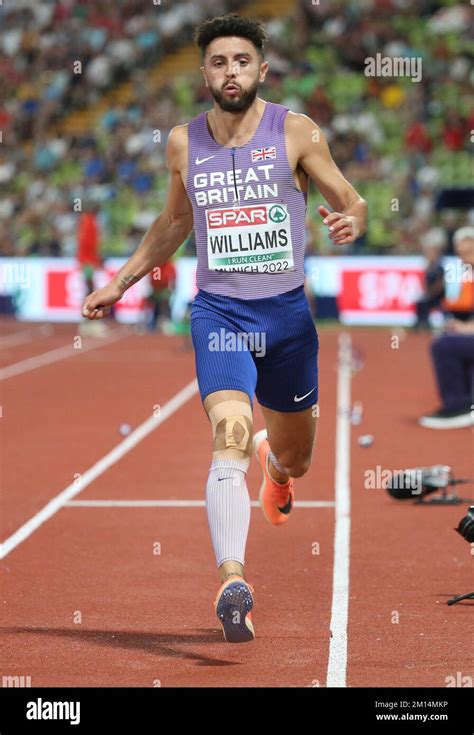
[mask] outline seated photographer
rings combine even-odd
[[[447,304],[456,318],[449,319],[446,323],[444,334],[434,340],[431,346],[431,355],[442,405],[438,410],[431,414],[420,417],[419,422],[424,427],[439,429],[460,428],[474,425],[474,282],[471,269],[474,265],[474,227],[464,227],[455,233],[453,240],[456,253],[467,268],[463,268],[459,298],[456,303]]]

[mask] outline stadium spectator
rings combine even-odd
[[[443,302],[444,309],[454,317],[457,322],[468,321],[474,316],[474,281],[472,273],[472,241],[474,237],[474,227],[468,227],[460,229],[454,233],[453,240],[454,249],[462,264],[460,268],[456,266],[449,271],[454,271],[449,279],[450,285],[454,286],[454,290],[450,288]]]
[[[431,311],[435,309],[441,309],[441,304],[444,294],[444,270],[442,262],[443,251],[446,245],[446,236],[444,232],[441,228],[433,228],[422,238],[422,250],[427,262],[424,279],[424,291],[422,297],[416,304],[417,320],[415,326],[417,328],[427,328],[429,325],[428,319]]]
[[[0,5],[0,127],[10,151],[0,162],[0,220],[11,234],[16,255],[71,254],[70,234],[55,229],[57,206],[66,203],[71,210],[75,197],[91,196],[102,204],[104,255],[127,255],[129,230],[138,211],[151,207],[155,213],[162,206],[166,180],[164,147],[169,129],[203,110],[207,104],[199,72],[183,73],[157,87],[155,79],[162,57],[190,41],[193,28],[204,16],[245,7],[243,0],[182,0],[178,3],[143,4],[142,0],[63,0],[50,4],[18,0]],[[272,19],[268,24],[270,72],[265,90],[269,99],[310,115],[323,127],[340,168],[368,200],[372,214],[367,238],[350,251],[403,253],[416,252],[422,234],[441,223],[436,203],[440,188],[471,184],[470,134],[474,121],[469,105],[470,79],[468,40],[472,26],[468,9],[447,0],[419,0],[415,8],[399,0],[344,0],[315,4],[300,0],[292,17]],[[409,78],[369,77],[364,72],[366,59],[381,51],[386,56],[423,57],[423,76],[415,85]],[[318,195],[310,190],[307,213],[317,228]],[[39,206],[43,226],[32,233],[31,225]],[[400,201],[400,210],[389,209],[393,197]],[[470,222],[462,212],[456,227]],[[78,116],[82,122],[76,127],[69,123]]]
[[[438,389],[442,403],[441,407],[431,414],[420,417],[419,422],[424,427],[436,429],[460,428],[474,425],[474,282],[473,278],[474,256],[474,227],[466,227],[457,231],[454,236],[455,248],[463,266],[459,271],[462,290],[470,293],[470,303],[469,318],[466,322],[455,318],[447,322],[445,333],[432,343],[431,353]]]
[[[171,313],[171,299],[175,288],[176,280],[176,269],[172,261],[167,261],[150,274],[150,282],[152,287],[152,291],[149,297],[149,301],[152,307],[152,313],[149,325],[150,330],[154,331],[157,327],[166,333],[170,321]]]
[[[93,204],[87,204],[84,212],[79,216],[78,231],[78,242],[77,259],[84,276],[88,294],[94,290],[94,283],[93,281],[94,271],[102,265],[99,249],[100,245],[100,235],[97,214],[97,206]]]

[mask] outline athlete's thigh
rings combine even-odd
[[[261,362],[256,359],[258,374],[256,395],[265,417],[270,445],[277,456],[284,453],[287,462],[291,463],[311,457],[315,437],[318,411],[318,357],[319,341],[303,289],[284,296],[285,306],[284,318],[280,320],[277,330],[278,340],[273,347]]]
[[[246,394],[250,403],[253,401],[257,378],[256,368],[250,352],[238,348],[239,344],[235,338],[237,330],[235,323],[231,322],[222,311],[208,309],[208,304],[203,305],[196,298],[191,317],[191,332],[195,355],[196,371],[201,398],[203,403],[208,395],[221,391],[239,391]]]
[[[254,357],[258,375],[256,389],[256,397],[261,405],[276,412],[289,413],[300,413],[316,404],[318,400],[318,356],[319,344],[318,337],[304,292],[302,288],[281,296],[281,300],[284,307],[280,313],[276,310],[267,317],[266,322],[268,348],[262,357]],[[299,426],[301,421],[294,419]]]

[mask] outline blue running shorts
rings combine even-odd
[[[209,393],[222,390],[238,390],[247,393],[252,404],[255,395],[260,404],[276,411],[287,412],[301,411],[315,404],[318,399],[318,337],[309,308],[303,285],[295,289],[277,296],[247,300],[228,297],[199,290],[191,309],[191,332],[195,354],[197,378],[202,402]]]

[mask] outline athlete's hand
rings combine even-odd
[[[353,243],[358,238],[356,217],[337,212],[331,212],[323,206],[318,206],[318,212],[323,218],[323,224],[327,225],[329,230],[329,237],[335,244],[344,245]]]
[[[110,313],[110,306],[120,300],[124,291],[112,281],[108,285],[91,293],[86,299],[82,311],[82,315],[91,320],[102,319]]]
[[[474,334],[474,322],[470,321],[464,322],[458,319],[452,318],[446,322],[445,327],[445,331],[450,334],[462,334],[469,335]]]

